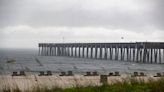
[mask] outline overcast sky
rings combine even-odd
[[[38,43],[43,42],[49,43],[68,42],[125,42],[148,41],[164,41],[164,0],[0,0],[0,48],[37,48]],[[122,36],[125,39],[121,39]]]

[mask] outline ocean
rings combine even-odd
[[[0,74],[10,74],[14,71],[20,71],[22,70],[32,74],[34,73],[38,73],[40,71],[45,71],[49,70],[53,72],[54,73],[58,73],[62,71],[72,71],[75,73],[79,74],[83,73],[87,71],[96,71],[101,74],[117,71],[118,71],[121,73],[131,73],[136,71],[140,72],[153,73],[160,72],[164,72],[164,64],[143,64],[139,63],[122,61],[106,60],[98,60],[94,59],[78,58],[71,57],[55,56],[38,56],[38,50],[34,49],[0,49]],[[14,60],[11,62],[7,62],[11,60]]]

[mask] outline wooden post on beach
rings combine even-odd
[[[104,85],[108,83],[108,75],[100,75],[100,83],[102,83]]]

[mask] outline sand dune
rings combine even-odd
[[[69,76],[60,76],[56,75],[50,76],[41,76],[35,75],[19,76],[15,76],[13,77],[9,75],[1,75],[0,78],[0,89],[4,87],[16,88],[17,87],[21,89],[21,90],[25,90],[30,89],[34,87],[49,87],[47,88],[56,87],[65,88],[79,86],[97,85],[101,85],[100,80],[100,76],[85,76],[81,75]],[[121,75],[123,76],[109,77],[108,78],[108,82],[109,84],[120,81],[120,82],[125,80],[126,79],[130,77],[131,76],[125,75]],[[147,81],[151,78],[152,79],[158,79],[157,77],[149,76],[145,77],[137,77],[138,79],[142,79],[146,81]]]

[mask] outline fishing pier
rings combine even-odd
[[[127,43],[39,43],[39,50],[38,54],[41,56],[62,56],[73,57],[82,58],[99,59],[110,60],[125,61],[143,63],[154,63],[159,64],[164,63],[164,42],[131,42]]]

